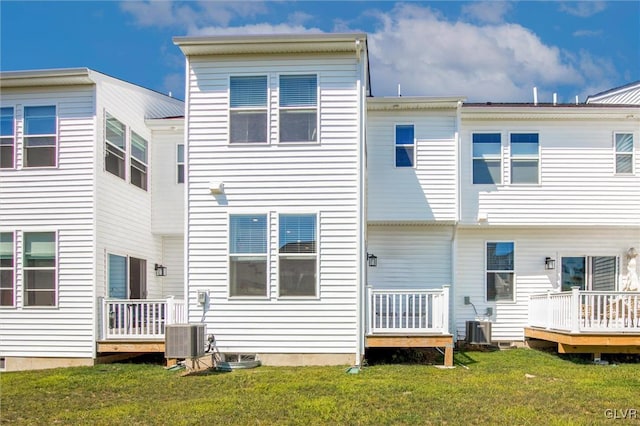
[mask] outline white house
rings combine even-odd
[[[479,326],[486,341],[508,345],[532,338],[556,341],[561,352],[629,352],[640,346],[640,292],[627,290],[637,269],[635,251],[640,247],[640,106],[637,83],[592,96],[586,104],[471,104],[463,96],[375,98],[370,87],[366,34],[307,34],[303,35],[180,37],[173,40],[187,57],[186,104],[86,69],[2,73],[2,123],[0,187],[1,284],[0,357],[7,369],[91,363],[107,354],[164,350],[164,325],[179,322],[204,323],[223,354],[252,354],[269,365],[359,364],[370,347],[442,347],[450,365],[454,341],[474,340]]]
[[[170,296],[183,297],[183,284],[180,261],[174,264],[166,277],[156,277],[154,267],[166,258],[181,258],[182,246],[173,236],[182,230],[152,215],[152,205],[160,209],[182,200],[183,184],[162,182],[166,171],[151,164],[163,150],[174,159],[177,144],[182,142],[181,129],[152,141],[155,128],[144,120],[183,115],[183,102],[85,68],[56,70],[4,72],[0,73],[2,128],[0,147],[0,366],[8,370],[59,366],[92,364],[96,356],[96,342],[103,338],[99,313],[102,308],[101,298],[160,299]],[[112,322],[121,321],[122,309],[113,309]],[[179,221],[182,216],[180,211],[172,215]],[[164,189],[155,192],[156,184]]]

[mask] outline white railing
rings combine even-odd
[[[445,286],[441,289],[435,290],[399,290],[367,288],[368,311],[367,334],[386,333],[406,333],[413,334],[424,333],[449,334],[449,286]]]
[[[178,300],[171,297],[166,299],[112,299],[100,298],[101,340],[134,339],[164,339],[165,325],[185,322],[185,304],[183,300]]]
[[[539,327],[551,330],[565,331],[574,333],[587,332],[607,333],[628,332],[640,332],[640,292],[609,292],[583,291],[575,288],[568,292],[537,294],[530,296],[529,311],[529,326]]]

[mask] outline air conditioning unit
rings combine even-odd
[[[491,343],[491,321],[466,321],[466,341],[468,344],[487,345]]]
[[[206,324],[174,324],[166,326],[165,335],[165,357],[169,359],[182,358],[198,358],[204,356],[206,343],[205,338]]]

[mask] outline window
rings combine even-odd
[[[395,125],[395,163],[396,167],[413,167],[415,163],[415,148],[414,125]]]
[[[56,306],[56,235],[54,232],[32,232],[24,234],[24,246],[23,275],[25,296],[24,306]]]
[[[2,232],[0,235],[0,306],[14,306],[15,271],[14,244],[14,234],[10,232]]]
[[[511,147],[511,184],[535,184],[539,183],[539,137],[537,133],[512,133],[510,136]]]
[[[267,143],[267,76],[231,76],[230,81],[230,143]]]
[[[317,142],[317,75],[281,75],[279,79],[280,133],[279,138],[280,142]]]
[[[298,215],[294,214],[281,214],[279,218],[279,296],[317,296],[317,255],[316,232],[316,214],[310,214]]]
[[[131,161],[130,180],[132,184],[142,189],[147,190],[147,141],[133,131],[131,133]]]
[[[627,133],[615,133],[615,169],[617,174],[631,174],[634,172],[633,167],[633,151],[634,147],[633,134]]]
[[[229,293],[230,297],[241,296],[267,296],[267,215],[230,215],[230,274]]]
[[[184,183],[184,177],[185,173],[184,164],[184,144],[178,144],[177,147],[177,183]]]
[[[0,168],[8,168],[10,169],[15,167],[14,163],[15,153],[14,111],[13,107],[2,107],[0,110]]]
[[[486,242],[486,293],[487,301],[514,301],[514,242]]]
[[[577,286],[582,290],[601,291],[615,291],[617,288],[617,280],[619,272],[617,256],[578,256],[576,257],[562,257],[561,266],[561,283],[562,291],[571,291],[572,287]]]
[[[472,135],[473,155],[473,184],[501,184],[501,137],[500,133],[475,133]]]
[[[126,126],[118,120],[107,113],[105,121],[105,170],[125,180],[126,137]]]
[[[56,142],[57,138],[56,123],[56,106],[38,106],[36,107],[24,107],[24,154],[23,163],[24,167],[52,167],[56,166]]]
[[[128,257],[110,254],[108,256],[108,293],[110,298],[127,299],[143,299],[147,297],[146,266],[146,260],[132,257]]]

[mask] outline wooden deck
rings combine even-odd
[[[164,340],[119,340],[97,341],[97,350],[98,354],[107,353],[165,353],[165,344]]]
[[[640,354],[640,331],[614,334],[612,333],[574,333],[563,331],[548,330],[534,327],[526,327],[524,331],[525,337],[557,343],[559,353],[590,353],[594,354],[611,353]]]
[[[365,347],[370,348],[375,348],[379,347],[388,348],[444,348],[445,357],[444,360],[444,365],[448,367],[453,366],[453,354],[454,344],[452,335],[438,334],[393,334],[377,335],[369,335],[365,337]]]

